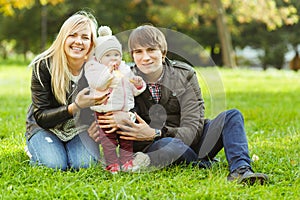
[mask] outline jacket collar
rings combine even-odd
[[[175,71],[173,67],[172,61],[167,58],[165,58],[165,61],[163,65],[164,69],[163,75],[160,80],[159,83],[161,86],[161,96],[160,101],[159,103],[163,105],[167,103],[171,95],[172,96],[176,96],[175,90],[176,82]],[[142,76],[142,74],[140,70],[138,69],[136,65],[135,64],[132,68],[133,72],[137,75]],[[150,92],[146,92],[150,95],[151,95]]]

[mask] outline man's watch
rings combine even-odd
[[[160,129],[155,129],[155,134],[153,138],[155,140],[157,140],[161,138],[162,133]]]

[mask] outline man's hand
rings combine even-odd
[[[121,135],[120,136],[121,139],[139,141],[152,141],[154,137],[155,133],[155,129],[151,128],[140,116],[135,113],[138,123],[135,123],[133,122],[129,119],[124,120],[124,122],[128,125],[118,124],[119,130],[116,132]]]
[[[90,137],[96,142],[100,142],[100,138],[99,127],[98,128],[97,122],[94,121],[90,126],[87,131]]]

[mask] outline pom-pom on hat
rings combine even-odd
[[[119,51],[122,56],[122,46],[116,37],[112,35],[112,33],[111,29],[107,26],[101,26],[100,28],[99,26],[98,33],[99,35],[97,39],[96,40],[95,57],[100,60],[107,51],[114,50]]]

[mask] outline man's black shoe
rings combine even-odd
[[[266,174],[260,173],[254,173],[252,169],[250,167],[246,166],[243,166],[238,168],[229,174],[227,178],[228,181],[237,181],[237,183],[240,183],[249,185],[253,185],[254,183],[258,183],[262,185],[266,183],[268,181],[268,177]]]

